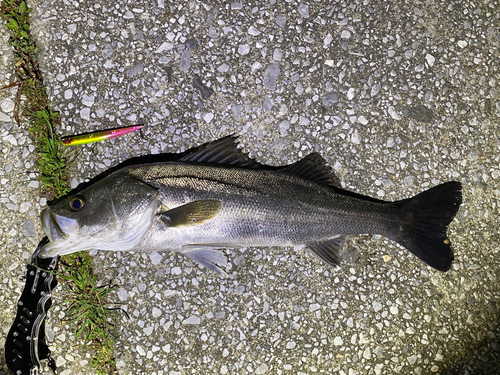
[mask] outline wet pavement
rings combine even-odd
[[[61,112],[62,136],[144,122],[144,131],[106,142],[84,146],[70,173],[73,187],[132,156],[176,152],[234,133],[238,135],[244,150],[261,163],[276,165],[292,163],[312,152],[318,152],[330,163],[345,189],[386,200],[404,199],[447,180],[462,181],[464,202],[448,232],[456,255],[451,272],[443,273],[429,268],[395,243],[375,235],[352,236],[348,242],[343,266],[333,270],[300,248],[253,248],[225,250],[231,265],[225,280],[176,253],[94,253],[97,270],[103,284],[111,279],[119,285],[113,299],[123,305],[131,318],[118,323],[117,360],[120,374],[168,375],[189,374],[479,374],[500,372],[498,361],[500,324],[499,251],[500,160],[499,151],[500,15],[497,2],[436,2],[312,1],[301,3],[293,1],[188,3],[104,1],[96,3],[57,0],[29,3],[33,9],[32,30],[41,52],[39,59],[55,110]],[[23,285],[24,266],[42,235],[38,215],[46,203],[35,178],[34,148],[27,132],[11,119],[16,88],[0,91],[1,148],[4,156],[0,162],[0,235],[4,248],[0,255],[1,284],[0,345],[2,349]],[[90,353],[75,338],[61,306],[54,306],[48,320],[48,337],[61,375],[92,374]],[[2,87],[14,80],[6,27],[2,27],[0,82]],[[60,302],[62,291],[57,288],[53,302]],[[8,374],[2,357],[0,373]]]

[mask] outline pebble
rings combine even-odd
[[[153,317],[157,318],[158,317],[162,316],[162,310],[157,307],[153,307],[152,312]]]
[[[427,54],[425,58],[426,58],[427,62],[428,63],[430,67],[434,66],[435,58],[433,55],[429,54]]]
[[[264,374],[269,370],[269,366],[266,364],[262,364],[255,370],[255,374],[260,375],[260,374]]]
[[[278,62],[274,62],[276,63],[269,64],[267,69],[267,73],[264,78],[263,82],[264,84],[269,90],[274,91],[276,88],[276,84],[277,78],[280,72],[280,65]]]
[[[142,72],[144,68],[144,67],[143,63],[138,63],[131,69],[126,72],[126,74],[130,77],[134,76],[140,72]]]
[[[344,39],[349,39],[351,36],[351,32],[347,30],[343,30],[341,33],[341,38]]]
[[[259,62],[257,61],[253,63],[251,69],[251,73],[255,72],[254,71],[259,69],[262,68],[262,64]]]
[[[351,142],[354,144],[358,144],[360,143],[359,134],[358,130],[356,129],[355,129],[352,134],[351,137]]]
[[[146,351],[141,347],[143,346],[137,345],[136,348],[137,352],[142,356],[145,356],[146,355]]]
[[[24,213],[25,213],[30,209],[31,205],[31,203],[29,202],[22,202],[20,205],[19,212]]]
[[[273,101],[270,97],[266,97],[264,101],[263,107],[266,112],[269,112],[272,108],[274,106],[274,102]]]
[[[0,106],[3,112],[4,111],[5,113],[9,113],[13,112],[15,106],[15,102],[10,98],[5,98],[7,99],[3,100]]]
[[[63,356],[58,356],[56,359],[56,367],[61,367],[66,364],[67,361],[66,360]]]
[[[339,98],[337,94],[335,93],[326,93],[323,97],[323,104],[326,106],[331,106],[336,103],[337,103]]]
[[[11,145],[16,146],[18,145],[18,141],[17,140],[12,134],[9,134],[3,137],[4,141],[6,141],[10,143]]]
[[[8,115],[2,112],[0,112],[0,122],[9,122],[11,121],[11,117]]]
[[[182,53],[181,55],[180,68],[181,71],[184,71],[190,68],[191,66],[191,59],[192,53],[189,49],[185,49]]]
[[[286,24],[286,18],[280,15],[279,14],[276,18],[276,22],[281,28],[285,28]]]
[[[293,341],[289,341],[291,342],[287,342],[286,347],[286,349],[294,349],[296,347],[296,343]]]
[[[214,114],[212,113],[208,113],[204,115],[203,118],[207,123],[210,123],[213,118],[214,118]]]
[[[235,290],[235,294],[238,295],[239,295],[243,294],[245,290],[245,286],[243,285],[238,285]]]
[[[309,18],[309,5],[301,3],[298,7],[298,13],[304,18]]]
[[[153,265],[157,265],[161,263],[162,257],[163,259],[162,255],[155,251],[152,251],[149,255],[150,260]]]
[[[352,100],[354,98],[355,94],[355,89],[351,87],[351,89],[350,87],[347,93],[347,96],[348,100]]]
[[[156,53],[160,53],[164,51],[171,51],[174,46],[174,44],[170,42],[163,42],[157,49],[155,52]]]
[[[80,111],[80,117],[84,120],[90,121],[90,108],[82,108]]]
[[[279,126],[280,132],[282,136],[286,136],[288,129],[289,131],[290,126],[290,122],[286,120],[285,120],[281,122],[280,122]]]
[[[36,234],[36,232],[33,221],[30,219],[28,219],[24,221],[22,231],[23,235],[27,237],[34,237]]]
[[[302,94],[304,91],[303,84],[302,86],[301,82],[298,82],[296,86],[295,91],[298,95],[302,95]]]
[[[218,67],[217,70],[222,73],[226,73],[229,69],[229,65],[228,65],[225,63],[224,63]]]
[[[250,51],[250,46],[247,44],[242,44],[244,45],[239,45],[238,49],[238,53],[243,56],[243,55],[247,55]]]
[[[282,59],[283,54],[281,50],[277,48],[276,48],[273,53],[273,60],[277,61],[281,61]]]
[[[366,118],[366,117],[362,115],[360,116],[359,116],[357,120],[359,120],[357,121],[363,125],[367,125],[369,122]]]
[[[377,95],[380,91],[381,87],[381,84],[378,83],[372,86],[370,94],[372,97]]]
[[[324,39],[323,42],[325,47],[328,47],[331,43],[333,40],[333,38],[331,34],[329,32]]]
[[[384,306],[380,303],[376,301],[373,301],[372,304],[373,307],[375,312],[376,312],[380,311],[383,307]]]
[[[369,347],[367,347],[363,352],[363,358],[368,360],[371,359],[371,351]]]
[[[256,36],[260,34],[260,31],[256,28],[253,26],[252,26],[248,29],[248,33],[253,36]]]
[[[183,321],[182,324],[191,325],[195,325],[200,324],[201,320],[199,316],[193,315],[191,315],[191,316]]]
[[[232,107],[232,111],[237,120],[238,119],[239,119],[241,115],[241,110],[242,112],[243,106],[241,105],[237,105]]]
[[[310,304],[309,309],[310,312],[313,312],[320,309],[320,305],[316,303],[312,304]]]
[[[391,106],[388,108],[388,112],[391,117],[395,120],[400,120],[401,118],[393,106]]]
[[[95,97],[91,95],[89,96],[88,96],[84,94],[82,96],[82,103],[83,105],[91,107],[94,103],[95,99]]]
[[[106,44],[103,49],[102,51],[102,55],[104,59],[106,59],[112,55],[114,51],[111,44]]]
[[[334,339],[334,345],[339,346],[343,345],[343,340],[340,336],[336,336]]]
[[[211,39],[216,40],[218,39],[218,34],[215,28],[211,26],[212,27],[209,27],[208,35]]]

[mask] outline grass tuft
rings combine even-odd
[[[96,354],[92,361],[92,365],[99,374],[113,374],[117,373],[115,360],[113,354],[113,344],[117,336],[114,321],[122,316],[125,312],[114,304],[110,304],[106,301],[115,286],[110,283],[101,286],[97,286],[98,281],[92,270],[92,259],[87,252],[79,252],[62,257],[60,262],[62,266],[57,275],[66,294],[64,304],[68,305],[66,312],[66,320],[75,322],[75,337],[80,338],[87,342],[91,342]]]

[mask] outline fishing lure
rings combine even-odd
[[[117,137],[134,131],[142,129],[145,125],[133,125],[133,126],[111,129],[77,135],[67,136],[62,138],[61,141],[65,146],[73,146],[86,144],[105,140]]]

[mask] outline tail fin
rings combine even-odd
[[[435,269],[442,271],[449,271],[454,257],[450,241],[446,235],[447,226],[452,221],[462,202],[461,182],[452,181],[434,187],[411,198],[393,203],[404,211],[403,218],[406,222],[397,235],[391,238],[406,248],[423,261]]]

